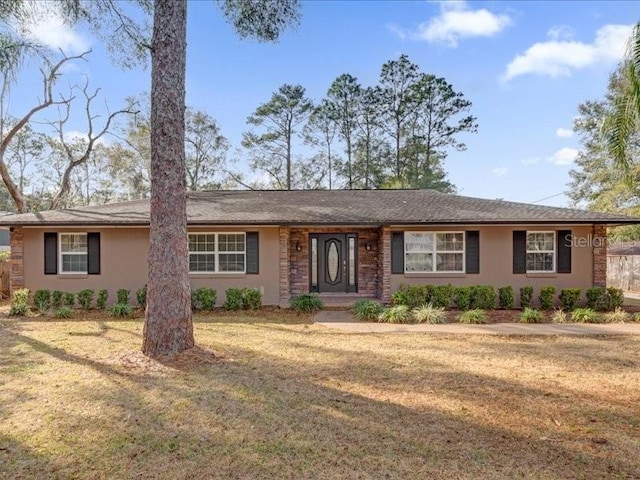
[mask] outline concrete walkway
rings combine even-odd
[[[456,323],[435,325],[419,324],[394,324],[357,321],[349,311],[321,311],[315,315],[314,322],[328,328],[357,333],[418,333],[441,334],[468,334],[503,335],[640,335],[640,324],[635,323],[615,324],[532,324],[503,323],[483,325],[469,325]]]

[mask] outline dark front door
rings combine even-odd
[[[322,292],[355,292],[356,290],[356,237],[352,234],[318,234],[317,239],[317,291]]]

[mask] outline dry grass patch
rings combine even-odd
[[[0,319],[0,478],[165,478],[170,479],[253,478],[635,478],[640,476],[640,337],[522,337],[349,334],[311,325],[307,317],[254,314],[199,316],[195,329],[198,348],[171,359],[152,361],[139,354],[142,326],[141,321],[69,321]]]

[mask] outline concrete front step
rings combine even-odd
[[[336,308],[345,309],[352,308],[358,300],[362,300],[362,299],[375,301],[379,302],[379,299],[368,295],[353,293],[354,294],[334,293],[322,293],[318,295],[324,303],[325,307],[331,309]]]

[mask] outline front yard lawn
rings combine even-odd
[[[0,478],[162,478],[171,479],[376,478],[640,478],[640,337],[544,337],[438,336],[415,334],[349,334],[311,325],[308,317],[270,314],[203,316],[195,324],[197,348],[170,361],[154,362],[138,353],[141,343],[142,321],[16,319],[0,317]]]

